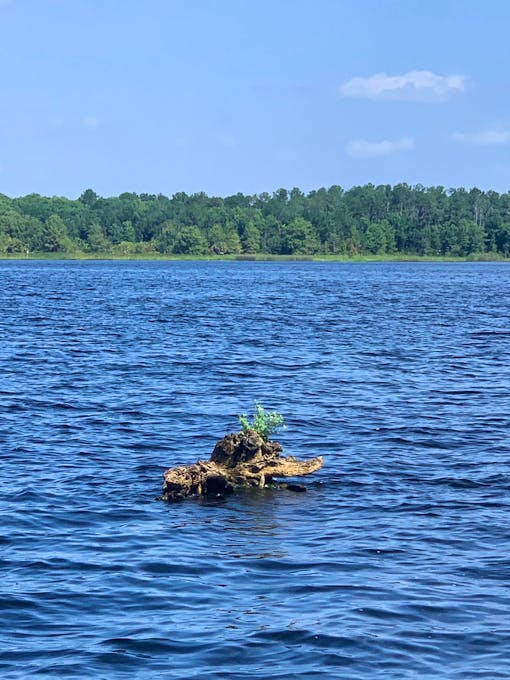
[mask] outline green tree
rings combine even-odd
[[[103,252],[107,251],[110,244],[108,240],[106,239],[104,230],[101,224],[97,222],[93,222],[89,227],[87,235],[87,247],[92,252]]]
[[[42,250],[41,243],[43,226],[40,220],[32,216],[19,213],[17,210],[7,209],[0,217],[0,232],[10,237],[8,252],[28,252],[36,250]]]
[[[394,186],[366,184],[345,191],[340,187],[321,188],[306,194],[297,188],[250,196],[239,194],[225,198],[207,196],[203,191],[190,195],[180,192],[169,198],[160,194],[123,193],[116,197],[102,198],[89,188],[76,200],[32,194],[12,199],[0,193],[0,231],[2,252],[53,251],[78,247],[94,253],[109,252],[113,246],[138,253],[183,251],[227,253],[252,252],[311,254],[318,252],[357,254],[363,252],[382,253],[453,254],[462,256],[485,251],[509,253],[507,226],[510,222],[510,191],[504,194],[476,189],[412,186],[403,183]]]
[[[282,229],[281,250],[282,254],[312,254],[318,251],[318,240],[314,231],[312,224],[300,216],[288,224],[284,225]]]
[[[215,223],[208,232],[207,239],[210,251],[218,255],[229,254],[233,254],[241,252],[241,244],[238,232],[232,224],[228,223],[224,226],[218,223]]]
[[[352,225],[350,229],[349,238],[348,236],[347,245],[348,251],[351,256],[359,254],[361,250],[361,233],[356,225]]]
[[[173,253],[179,232],[178,226],[169,221],[167,221],[159,235],[156,239],[156,249],[160,252],[166,254]]]
[[[386,231],[384,225],[379,222],[370,222],[366,225],[365,240],[366,249],[367,249],[369,253],[378,254],[382,254],[387,252]]]
[[[497,251],[503,254],[508,257],[510,254],[510,222],[504,222],[499,228],[495,236]]]
[[[259,229],[255,225],[251,220],[245,227],[241,239],[242,248],[244,253],[256,253],[260,252],[261,246],[261,234]]]
[[[58,215],[52,214],[44,224],[42,230],[40,246],[43,252],[70,252],[75,249],[67,231],[66,225]]]
[[[196,255],[201,255],[206,252],[207,244],[201,232],[197,226],[191,226],[189,227],[183,227],[176,237],[173,252],[177,254]]]
[[[78,200],[82,203],[88,208],[93,209],[96,205],[99,198],[97,194],[91,189],[86,189],[81,195]]]
[[[237,254],[242,251],[242,247],[238,231],[234,225],[228,222],[225,229],[226,237],[226,243],[227,253],[232,254]]]
[[[19,239],[14,238],[10,236],[5,233],[0,233],[0,253],[8,254],[9,253],[20,253],[27,252],[28,249],[26,247]]]

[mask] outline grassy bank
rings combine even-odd
[[[26,261],[33,260],[108,261],[235,261],[252,262],[256,261],[279,262],[439,262],[510,262],[510,258],[506,258],[494,253],[488,253],[474,254],[463,257],[450,255],[446,256],[422,255],[397,253],[393,254],[367,254],[350,256],[344,255],[281,255],[260,253],[251,255],[236,255],[232,254],[222,255],[169,255],[153,253],[145,253],[124,255],[107,253],[83,253],[35,252],[30,254],[16,253],[0,254],[0,260]]]

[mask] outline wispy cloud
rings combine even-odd
[[[92,115],[88,116],[86,116],[82,121],[83,126],[90,129],[96,129],[99,125],[99,121],[97,117]]]
[[[390,76],[384,73],[378,73],[368,77],[356,77],[343,83],[340,88],[341,94],[346,97],[355,98],[361,98],[373,100],[433,102],[446,100],[449,95],[464,92],[467,77],[462,75],[441,75],[428,71],[413,70],[401,75]]]
[[[370,142],[364,139],[355,139],[350,141],[346,146],[346,150],[348,154],[356,158],[369,158],[386,156],[401,151],[410,151],[415,149],[415,143],[413,137],[403,137],[396,140],[384,140],[377,142]]]
[[[503,145],[510,144],[510,129],[487,129],[476,132],[466,133],[457,132],[452,135],[452,140],[460,142],[475,145]]]

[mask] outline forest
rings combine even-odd
[[[226,197],[211,197],[203,193],[187,194],[179,191],[170,198],[161,194],[123,193],[116,197],[101,197],[89,188],[78,198],[46,197],[35,193],[13,199],[0,193],[0,254],[30,255],[52,253],[70,257],[167,255],[172,256],[236,255],[245,256],[260,254],[316,256],[321,255],[354,257],[360,255],[475,256],[510,257],[510,194],[476,189],[412,186],[401,184],[393,186],[368,184],[344,190],[337,185],[304,193],[297,188],[250,196],[240,193]]]

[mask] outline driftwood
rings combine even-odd
[[[221,496],[233,493],[236,486],[255,486],[260,488],[275,483],[274,478],[303,476],[314,472],[322,467],[323,457],[316,457],[303,462],[291,457],[280,456],[283,449],[277,441],[265,441],[254,429],[243,432],[229,434],[217,442],[209,461],[199,460],[194,464],[172,468],[163,473],[164,478],[162,500],[175,501],[191,496],[201,496],[208,495]],[[299,491],[306,490],[302,486],[288,484],[287,488]]]

